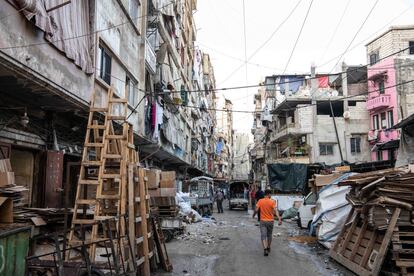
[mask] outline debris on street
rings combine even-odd
[[[411,254],[414,234],[414,222],[410,217],[414,201],[414,174],[408,168],[398,168],[359,174],[349,177],[338,185],[350,185],[351,189],[346,198],[352,207],[345,224],[330,252],[331,257],[358,274],[371,275],[376,275],[382,272],[396,273],[406,275],[414,268],[414,255]]]

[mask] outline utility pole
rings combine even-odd
[[[329,97],[329,104],[330,106],[331,114],[333,121],[336,137],[339,149],[340,156],[341,160],[341,164],[343,164],[343,157],[342,150],[339,138],[337,129],[336,122],[332,106],[331,100]]]

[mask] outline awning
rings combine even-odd
[[[404,119],[400,122],[392,127],[392,129],[397,129],[405,127],[410,125],[414,125],[414,114],[411,114],[410,116]]]
[[[382,143],[378,143],[374,145],[374,146],[371,150],[372,152],[375,151],[383,150],[396,149],[399,147],[399,139],[395,139],[397,140],[393,140],[386,142]]]
[[[381,71],[377,73],[374,73],[376,74],[370,76],[368,79],[369,80],[374,81],[380,79],[386,78],[387,76],[387,71]]]

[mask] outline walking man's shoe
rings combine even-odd
[[[268,256],[269,254],[268,249],[264,249],[264,256]]]

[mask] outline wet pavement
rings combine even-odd
[[[299,230],[295,222],[284,222],[282,226],[275,225],[273,236],[272,250],[269,256],[265,257],[260,242],[260,234],[257,220],[253,219],[246,211],[225,210],[224,214],[214,213],[212,218],[206,219],[202,222],[187,225],[186,234],[175,239],[167,244],[168,253],[174,269],[172,273],[158,271],[155,275],[269,275],[354,275],[340,265],[329,259],[328,251],[312,239],[306,236],[306,230]]]

